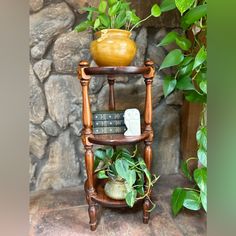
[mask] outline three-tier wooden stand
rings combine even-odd
[[[152,150],[151,145],[153,140],[152,117],[152,84],[155,71],[153,61],[147,61],[143,67],[136,67],[132,66],[122,67],[89,67],[89,63],[86,61],[81,61],[78,67],[78,77],[81,83],[82,88],[83,110],[83,115],[82,113],[83,121],[82,140],[85,150],[85,158],[87,178],[85,185],[86,198],[89,206],[88,210],[90,221],[90,229],[95,230],[97,226],[97,204],[108,207],[127,207],[126,201],[115,200],[111,199],[104,194],[104,186],[105,182],[98,179],[97,180],[94,174],[94,155],[92,150],[93,144],[113,146],[134,144],[143,141],[145,145],[144,152],[144,160],[149,170],[150,170],[152,158]],[[146,85],[146,92],[144,116],[144,127],[140,136],[130,136],[128,137],[121,134],[97,135],[93,134],[92,118],[89,95],[89,84],[91,79],[91,75],[107,75],[109,86],[109,103],[108,110],[115,110],[115,98],[114,93],[115,75],[123,75],[125,74],[142,74]],[[143,200],[143,223],[148,223],[149,217],[150,202],[147,198]]]

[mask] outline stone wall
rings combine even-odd
[[[89,52],[89,45],[93,37],[90,31],[79,33],[73,31],[74,26],[87,16],[79,9],[89,3],[93,5],[97,5],[97,0],[92,1],[84,0],[30,0],[30,70],[29,75],[30,97],[29,101],[30,115],[29,137],[30,157],[30,190],[50,189],[55,189],[82,184],[86,176],[83,155],[83,148],[80,141],[81,121],[81,87],[76,75],[76,69],[80,60],[85,59],[90,61],[92,66],[96,64],[91,60]],[[153,146],[154,153],[153,158],[153,172],[164,175],[178,173],[179,153],[179,121],[180,117],[179,110],[182,103],[182,94],[175,93],[166,99],[163,98],[162,83],[164,74],[157,72],[154,79],[153,88],[153,108],[155,139]],[[173,46],[159,48],[155,46],[169,30],[177,29],[178,25],[171,22],[171,29],[168,18],[166,25],[163,19],[153,23],[134,32],[133,37],[137,43],[138,53],[132,65],[142,65],[147,58],[154,60],[157,69],[164,57]],[[124,76],[117,79],[116,90],[117,109],[137,107],[142,112],[144,107],[145,85],[142,77],[137,76],[133,77]],[[108,92],[108,85],[105,78],[91,80],[90,89],[92,110],[103,109],[107,108]],[[176,12],[172,13],[176,19]],[[163,73],[170,73],[168,69]]]

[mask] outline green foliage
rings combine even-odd
[[[158,178],[154,175],[152,176],[145,163],[142,157],[140,156],[136,146],[135,151],[131,152],[127,149],[123,148],[118,148],[115,150],[112,148],[103,149],[101,148],[96,149],[94,153],[94,160],[96,164],[95,173],[97,174],[97,178],[102,179],[108,178],[120,180],[124,180],[128,192],[125,199],[128,206],[132,207],[137,199],[148,197],[148,194],[152,185],[156,182]],[[144,180],[146,177],[146,183]]]
[[[192,157],[181,163],[181,169],[185,176],[192,182],[193,186],[192,188],[176,188],[172,194],[171,203],[173,214],[176,215],[184,207],[188,209],[196,211],[202,207],[207,212],[207,129],[205,117],[205,113],[207,97],[207,82],[206,78],[207,60],[207,51],[204,39],[202,42],[200,35],[206,35],[206,21],[207,5],[206,1],[186,0],[163,0],[160,6],[162,12],[174,9],[176,7],[181,14],[181,26],[184,31],[180,34],[174,31],[167,34],[157,46],[165,46],[172,43],[174,43],[180,48],[170,51],[164,59],[160,67],[160,70],[164,68],[175,67],[176,69],[175,75],[170,75],[166,76],[163,82],[163,91],[165,96],[167,96],[176,90],[183,91],[186,100],[190,102],[197,102],[203,104],[203,109],[201,117],[201,122],[198,130],[196,134],[196,138],[198,145],[197,157]],[[191,174],[188,166],[190,160],[198,160],[198,167]],[[186,36],[186,31],[191,32],[193,38],[192,43]]]
[[[86,7],[81,9],[88,12],[87,20],[82,22],[74,28],[78,32],[84,31],[91,28],[95,31],[99,31],[103,29],[123,29],[132,31],[135,28],[140,26],[142,22],[146,21],[148,19],[152,16],[154,17],[158,17],[161,15],[162,11],[157,3],[153,5],[150,11],[150,15],[143,19],[142,20],[136,15],[135,10],[130,7],[130,2],[126,0],[100,0],[98,7]]]

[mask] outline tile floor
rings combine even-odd
[[[150,236],[202,236],[206,235],[206,215],[203,211],[197,212],[192,212],[184,209],[178,216],[174,218],[171,213],[170,204],[170,196],[174,187],[188,185],[185,179],[180,175],[171,175],[169,176],[162,176],[153,191],[153,199],[156,204],[156,208],[152,211],[149,223],[146,225],[142,223],[142,207],[138,205],[131,209],[127,208],[116,209],[100,208],[100,221],[96,231],[91,232],[88,225],[89,220],[83,187],[71,188],[58,191],[51,190],[36,192],[32,193],[30,199],[30,236],[84,236],[88,235],[101,236]]]

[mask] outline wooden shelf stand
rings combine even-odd
[[[153,61],[145,61],[145,66],[139,67],[130,66],[124,67],[89,67],[89,63],[86,61],[81,61],[78,67],[78,79],[80,80],[82,88],[82,100],[83,98],[82,115],[83,121],[82,140],[85,151],[85,159],[87,178],[85,185],[86,198],[89,206],[88,210],[90,221],[90,228],[92,231],[96,230],[97,224],[97,210],[98,212],[97,204],[108,207],[128,207],[125,201],[114,200],[105,195],[104,190],[105,180],[96,179],[94,172],[94,155],[92,150],[93,144],[113,146],[134,144],[143,141],[145,145],[144,150],[144,160],[149,170],[151,169],[152,153],[153,132],[152,125],[152,84],[155,72]],[[91,75],[102,75],[107,76],[109,87],[109,99],[108,110],[115,110],[115,94],[114,87],[116,75],[128,75],[131,74],[141,74],[143,75],[146,87],[146,93],[144,115],[144,128],[140,136],[125,136],[121,134],[113,134],[93,135],[92,117],[89,94],[89,84],[91,79]],[[143,223],[148,223],[150,215],[149,211],[151,204],[148,198],[143,200]]]

